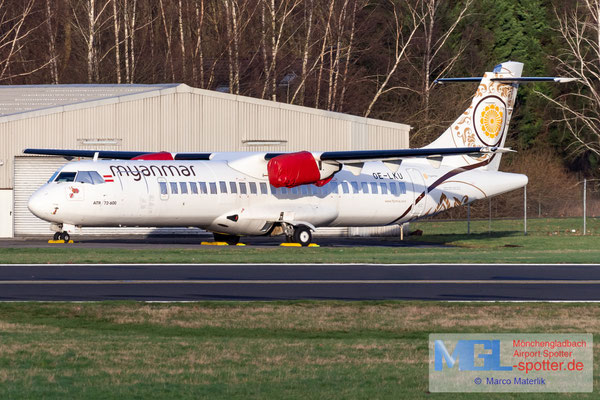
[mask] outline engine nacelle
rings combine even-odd
[[[306,151],[284,154],[273,158],[269,161],[267,166],[269,181],[272,186],[277,187],[286,187],[290,188],[306,184],[314,184],[318,186],[322,186],[328,183],[332,179],[333,175],[342,168],[341,164],[337,164],[321,163],[321,169],[311,152]]]
[[[172,160],[174,159],[172,154],[167,152],[162,151],[160,152],[143,154],[139,156],[132,158],[132,160]]]

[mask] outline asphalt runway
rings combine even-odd
[[[141,300],[146,301],[253,300],[329,299],[344,300],[436,300],[523,301],[600,301],[600,264],[588,265],[573,264],[547,265],[516,264],[438,265],[320,264],[213,264],[199,265],[181,264],[165,265],[135,264],[113,265],[0,265],[0,301],[20,301],[24,300],[51,301]]]

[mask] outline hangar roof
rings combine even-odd
[[[177,87],[182,84],[155,84],[151,85],[137,84],[72,84],[50,85],[6,85],[0,86],[0,117],[71,105],[138,94],[153,92]]]
[[[227,100],[234,100],[249,104],[253,104],[273,108],[292,110],[307,114],[325,116],[339,120],[358,122],[396,129],[402,127],[408,131],[411,126],[393,122],[378,120],[347,114],[254,98],[210,90],[194,88],[182,83],[172,83],[168,84],[70,84],[48,85],[0,85],[0,123],[74,110],[130,101],[175,93],[189,93]]]

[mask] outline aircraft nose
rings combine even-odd
[[[48,192],[42,188],[33,193],[29,199],[28,204],[28,208],[31,212],[31,213],[40,218],[45,219],[49,213],[48,209],[50,206],[47,200],[48,196]]]

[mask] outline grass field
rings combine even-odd
[[[0,248],[0,262],[5,263],[143,263],[147,262],[170,263],[256,263],[287,262],[325,263],[333,262],[348,263],[431,263],[448,262],[481,263],[492,262],[515,263],[595,263],[600,261],[600,219],[590,219],[588,221],[588,235],[581,235],[581,219],[536,219],[528,221],[528,236],[523,235],[522,220],[492,220],[492,233],[489,232],[488,221],[472,221],[470,236],[466,234],[467,226],[466,221],[445,222],[436,220],[412,223],[410,227],[412,231],[419,229],[423,231],[423,236],[410,236],[407,241],[440,243],[452,246],[445,248],[419,247],[288,248],[272,247],[222,247],[200,246],[194,249],[146,249],[142,250],[102,249],[81,248],[78,244],[38,248],[17,247],[11,248]]]
[[[124,398],[231,399],[271,398],[345,399],[364,398],[412,399],[449,398],[447,394],[428,394],[428,334],[434,332],[577,332],[600,333],[600,304],[513,304],[394,302],[373,303],[307,302],[147,304],[110,302],[106,303],[60,304],[12,303],[0,304],[0,399]],[[567,398],[597,399],[597,393],[564,395],[550,394],[527,395],[511,394],[488,395],[474,394],[450,395],[452,399]],[[595,348],[594,387],[598,387],[598,344]]]
[[[443,399],[497,399],[598,398],[598,345],[595,346],[595,394],[428,394],[428,334],[433,333],[519,332],[542,333],[555,332],[600,333],[600,305],[592,303],[496,303],[376,302],[300,302],[214,302],[155,304],[124,302],[88,303],[0,303],[0,399],[128,398],[229,399],[278,398],[295,399]],[[529,236],[523,236],[517,221],[493,221],[493,233],[488,233],[488,221],[473,222],[471,235],[466,235],[466,222],[429,221],[412,224],[410,230],[421,229],[424,235],[408,239],[453,245],[449,248],[400,248],[378,247],[337,248],[243,248],[153,249],[149,250],[91,249],[74,246],[46,248],[0,248],[0,260],[5,263],[172,262],[377,262],[388,263],[433,262],[598,262],[600,258],[600,224],[595,220],[588,223],[592,234],[583,236],[571,229],[577,229],[575,220],[530,220]]]

